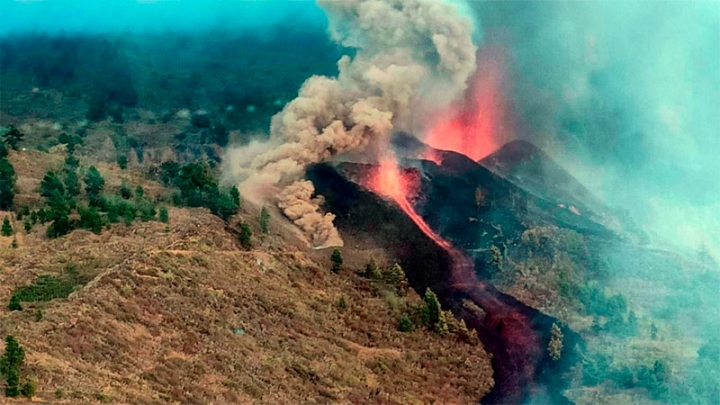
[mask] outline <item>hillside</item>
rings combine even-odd
[[[0,333],[14,335],[27,352],[23,375],[38,382],[35,399],[47,403],[310,403],[469,403],[483,396],[493,385],[489,358],[480,345],[462,342],[455,335],[441,336],[422,329],[406,333],[398,332],[398,318],[406,305],[421,301],[414,293],[403,299],[357,273],[373,255],[381,263],[389,259],[379,249],[346,251],[345,267],[337,274],[330,272],[329,252],[309,250],[279,213],[272,212],[268,236],[259,235],[259,209],[245,202],[231,224],[243,219],[254,230],[254,249],[247,250],[239,244],[235,230],[203,208],[169,208],[169,224],[156,221],[115,224],[98,235],[81,229],[56,239],[48,239],[41,225],[24,234],[21,221],[13,221],[18,248],[10,247],[13,237],[0,237],[0,301],[8,303],[13,292],[43,275],[72,276],[78,285],[68,297],[44,302],[22,302],[23,311],[1,310]],[[41,201],[36,189],[45,170],[58,168],[63,154],[32,152],[10,152],[18,177],[19,201]],[[111,189],[123,180],[139,182],[159,200],[168,190],[139,172],[118,169],[116,165],[99,165]]]

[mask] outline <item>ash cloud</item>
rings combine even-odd
[[[321,0],[317,3],[327,12],[330,38],[353,52],[353,56],[345,55],[338,62],[338,77],[313,76],[303,84],[296,98],[272,119],[269,142],[229,151],[226,165],[229,176],[247,185],[270,184],[282,187],[291,184],[292,190],[306,190],[304,183],[297,183],[308,165],[331,160],[339,155],[352,152],[363,152],[377,157],[387,152],[390,134],[394,131],[409,129],[414,120],[414,115],[449,102],[465,89],[467,79],[474,69],[476,48],[472,41],[473,27],[471,19],[458,13],[455,5],[435,0],[368,0],[338,1]],[[285,214],[306,230],[324,229],[329,222],[326,216],[319,215],[319,200],[307,197],[303,201],[316,207],[297,218],[295,212]],[[321,244],[326,244],[314,234],[312,239]],[[256,152],[251,159],[244,158],[251,151]]]

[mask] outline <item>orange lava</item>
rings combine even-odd
[[[418,227],[421,231],[438,245],[450,254],[453,264],[452,276],[455,285],[467,283],[473,284],[478,282],[474,270],[474,264],[469,258],[432,230],[420,215],[414,209],[408,198],[412,190],[418,187],[411,182],[417,182],[418,178],[401,173],[396,161],[389,156],[381,159],[378,167],[371,177],[368,186],[374,193],[390,198],[397,203],[402,210]]]
[[[481,159],[498,149],[500,145],[510,138],[512,134],[508,103],[505,96],[506,81],[505,74],[506,58],[504,48],[498,45],[481,47],[477,56],[478,64],[477,69],[470,81],[468,90],[463,100],[440,113],[426,132],[424,142],[435,148],[454,151],[465,155],[476,161]]]
[[[405,214],[429,237],[437,244],[445,249],[450,249],[451,245],[432,230],[416,212],[410,203],[407,197],[409,194],[411,186],[417,186],[409,184],[409,177],[400,173],[400,170],[395,160],[389,157],[382,158],[376,171],[371,178],[369,186],[375,193],[388,197],[395,201]]]

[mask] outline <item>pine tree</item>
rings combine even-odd
[[[28,217],[26,217],[24,221],[24,228],[26,233],[29,233],[32,229],[33,224],[32,223],[31,219]]]
[[[65,187],[66,192],[69,197],[75,197],[80,194],[81,188],[79,180],[77,174],[74,170],[71,170],[66,173],[64,181]]]
[[[367,265],[366,265],[364,273],[364,277],[371,279],[379,279],[381,276],[378,266],[374,259],[375,258],[371,258]]]
[[[6,380],[5,395],[8,397],[17,397],[20,393],[19,384],[20,380],[19,375],[19,370],[23,363],[25,356],[25,351],[19,344],[15,338],[11,335],[6,335],[6,341],[5,352],[0,361],[0,373],[5,376]]]
[[[331,256],[332,268],[331,268],[333,272],[338,273],[339,273],[340,270],[343,263],[343,259],[341,253],[339,249],[335,248]]]
[[[261,232],[264,234],[268,234],[268,228],[270,216],[268,211],[265,206],[263,206],[260,215],[259,221]]]
[[[7,158],[0,158],[0,210],[8,210],[12,208],[15,194],[15,186],[16,178],[14,168]]]
[[[92,203],[93,200],[97,200],[100,194],[103,190],[105,185],[105,180],[99,172],[93,165],[88,170],[88,172],[84,179],[85,187],[86,192]]]
[[[230,191],[230,197],[231,195],[233,201],[237,207],[241,207],[241,197],[238,188],[235,186],[233,186]]]
[[[427,320],[427,325],[432,328],[440,322],[441,316],[441,307],[436,295],[428,286],[425,293],[424,298]]]
[[[8,216],[5,216],[4,221],[3,219],[2,227],[0,231],[0,235],[7,237],[11,236],[14,232],[14,231],[10,223]]]
[[[41,182],[41,196],[46,197],[46,198],[51,197],[53,193],[57,193],[60,195],[64,195],[65,191],[65,187],[60,179],[57,174],[51,171],[48,171]]]
[[[247,249],[251,248],[252,246],[251,236],[252,238],[252,232],[250,228],[246,223],[242,223],[240,226],[240,233],[239,238],[241,245]]]
[[[408,283],[404,272],[399,264],[395,263],[392,268],[385,272],[384,271],[383,277],[386,283],[394,287],[399,296],[403,296],[407,294]]]

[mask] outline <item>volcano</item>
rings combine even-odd
[[[490,248],[496,245],[508,250],[518,243],[523,232],[533,226],[554,225],[608,240],[618,239],[618,235],[598,219],[603,217],[595,212],[610,211],[598,202],[573,178],[538,148],[526,142],[508,144],[480,164],[459,153],[432,149],[406,133],[392,138],[399,157],[398,170],[411,187],[405,196],[410,208],[375,193],[369,185],[379,166],[371,164],[351,163],[321,164],[310,167],[306,175],[314,184],[317,193],[325,197],[325,209],[337,215],[336,224],[341,233],[372,241],[379,247],[385,248],[404,268],[411,286],[418,292],[429,288],[437,293],[443,304],[477,330],[485,346],[493,355],[496,385],[493,391],[482,399],[482,403],[570,403],[560,393],[564,386],[562,375],[577,359],[576,344],[582,344],[579,335],[564,327],[565,343],[561,361],[551,361],[547,349],[551,325],[559,321],[499,291],[485,277]],[[466,309],[468,300],[483,309],[484,315],[480,316]],[[573,187],[549,186],[557,184],[546,176],[558,176]],[[414,219],[407,215],[409,208],[421,218]],[[552,170],[534,170],[540,164]],[[575,210],[567,209],[570,205],[581,208]]]

